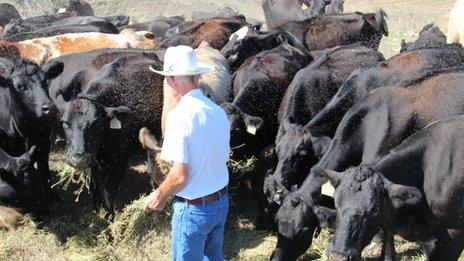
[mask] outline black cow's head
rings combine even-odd
[[[2,150],[0,148],[0,203],[12,207],[19,208],[23,212],[31,213],[31,217],[48,213],[49,209],[49,205],[47,201],[45,185],[40,177],[40,176],[33,166],[34,162],[30,159],[34,157],[35,149],[34,145],[30,150],[19,157],[12,157]]]
[[[124,106],[113,108],[106,107],[99,103],[94,97],[81,94],[78,99],[74,99],[65,105],[65,111],[62,117],[63,129],[64,127],[67,143],[67,154],[66,159],[68,163],[78,168],[86,168],[90,167],[94,164],[99,151],[102,140],[106,130],[122,131],[121,119],[128,113],[129,109]]]
[[[247,139],[247,137],[252,137],[258,135],[264,124],[264,120],[260,117],[249,115],[245,113],[238,107],[230,103],[224,103],[222,106],[228,117],[230,122],[231,136],[230,140],[232,147],[237,147],[242,145]]]
[[[56,108],[49,96],[47,88],[48,84],[47,81],[55,78],[62,73],[64,66],[62,62],[53,62],[41,70],[37,65],[27,61],[21,60],[17,60],[13,61],[5,59],[0,59],[0,88],[4,88],[11,98],[15,101],[16,105],[27,113],[34,116],[39,119],[52,116],[56,112]]]
[[[268,32],[263,33],[256,30],[250,28],[245,37],[241,38],[237,36],[232,35],[231,40],[221,49],[221,53],[227,60],[230,66],[232,72],[237,69],[243,64],[246,59],[255,55],[256,54],[265,50],[269,50],[278,46],[283,42],[287,41],[288,35],[285,33],[275,30]]]
[[[392,183],[383,176],[370,167],[361,165],[360,167],[351,168],[345,171],[343,174],[332,171],[322,171],[329,179],[336,189],[334,196],[335,206],[337,210],[337,229],[329,249],[331,259],[336,260],[360,260],[362,249],[369,244],[380,228],[389,230],[397,210],[405,207],[409,207],[420,203],[422,196],[420,191],[414,187],[406,186]]]
[[[301,125],[294,123],[291,116],[283,121],[282,125],[285,134],[281,138],[276,145],[276,154],[278,159],[278,163],[274,174],[276,182],[288,190],[293,186],[300,184],[306,176],[310,169],[327,148],[331,140],[324,138],[316,138],[312,136],[307,128]]]
[[[278,212],[276,218],[279,233],[277,247],[273,254],[272,260],[295,260],[307,250],[311,244],[313,236],[317,236],[321,226],[332,226],[335,221],[336,215],[333,209],[333,201],[329,196],[321,195],[314,199],[307,195],[306,191],[299,190],[290,194],[284,199],[283,203]]]

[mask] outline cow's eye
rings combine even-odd
[[[17,85],[16,88],[17,90],[22,91],[26,90],[26,89],[25,85],[19,84],[21,85]]]

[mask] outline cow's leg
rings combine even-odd
[[[396,253],[394,245],[394,235],[389,232],[385,230],[383,230],[383,240],[381,256],[381,260],[392,261],[396,260]]]
[[[436,235],[436,241],[431,245],[432,247],[429,251],[428,259],[432,261],[453,260],[457,260],[461,254],[464,248],[464,230],[460,230],[450,229],[448,230],[444,229],[440,229]]]
[[[38,141],[37,146],[36,158],[35,159],[37,164],[37,168],[46,191],[47,197],[50,202],[55,202],[60,200],[58,193],[52,188],[52,184],[49,165],[50,143],[49,136],[50,132],[50,128],[47,126],[46,130],[41,130],[43,134],[42,134]]]
[[[107,212],[105,218],[112,220],[114,217],[115,200],[119,189],[119,187],[127,167],[128,160],[127,159],[127,154],[122,153],[120,154],[113,154],[109,157],[105,157],[105,164],[106,168],[102,173],[102,193],[103,205]]]
[[[103,167],[97,164],[91,168],[91,170],[90,189],[95,209],[99,209],[103,205],[102,190],[103,192],[102,182],[101,180],[103,175],[102,173]]]

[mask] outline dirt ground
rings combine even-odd
[[[170,242],[169,224],[170,214],[169,208],[162,214],[145,214],[141,209],[143,202],[143,195],[150,191],[147,177],[143,174],[144,162],[141,158],[134,158],[121,190],[121,196],[118,202],[118,213],[114,222],[110,223],[104,220],[101,213],[92,210],[90,196],[84,193],[79,202],[74,202],[75,196],[69,191],[59,190],[63,200],[53,207],[51,217],[37,228],[29,223],[14,231],[0,231],[0,260],[169,260]],[[383,39],[380,49],[385,56],[389,57],[397,53],[402,39],[413,40],[424,25],[434,22],[445,32],[449,11],[453,4],[453,0],[434,1],[430,0],[345,0],[345,12],[356,11],[373,12],[382,7],[388,15],[389,37]],[[259,0],[224,0],[220,1],[206,0],[142,0],[138,1],[126,0],[88,0],[94,7],[97,15],[106,15],[125,14],[142,21],[158,15],[174,15],[183,14],[187,16],[196,11],[213,11],[223,4],[230,5],[246,15],[262,21],[263,17]],[[252,222],[256,214],[256,207],[249,192],[243,190],[240,195],[234,195],[229,219],[227,225],[225,250],[226,260],[267,260],[275,247],[276,237],[271,232],[254,230]],[[20,3],[22,13],[27,16],[54,11],[64,0],[5,0],[16,4]],[[300,260],[325,260],[324,251],[331,237],[330,231],[324,231]],[[424,258],[421,245],[404,241],[398,238],[396,247],[401,260],[420,260]],[[61,151],[53,152],[51,163],[52,170],[58,172],[63,168]],[[365,260],[374,260],[379,254],[379,248],[364,251]]]

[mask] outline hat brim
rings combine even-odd
[[[151,66],[149,66],[149,68],[152,72],[165,76],[181,76],[198,75],[200,74],[214,72],[215,70],[213,67],[203,63],[197,63],[198,67],[193,71],[162,71],[156,70]]]

